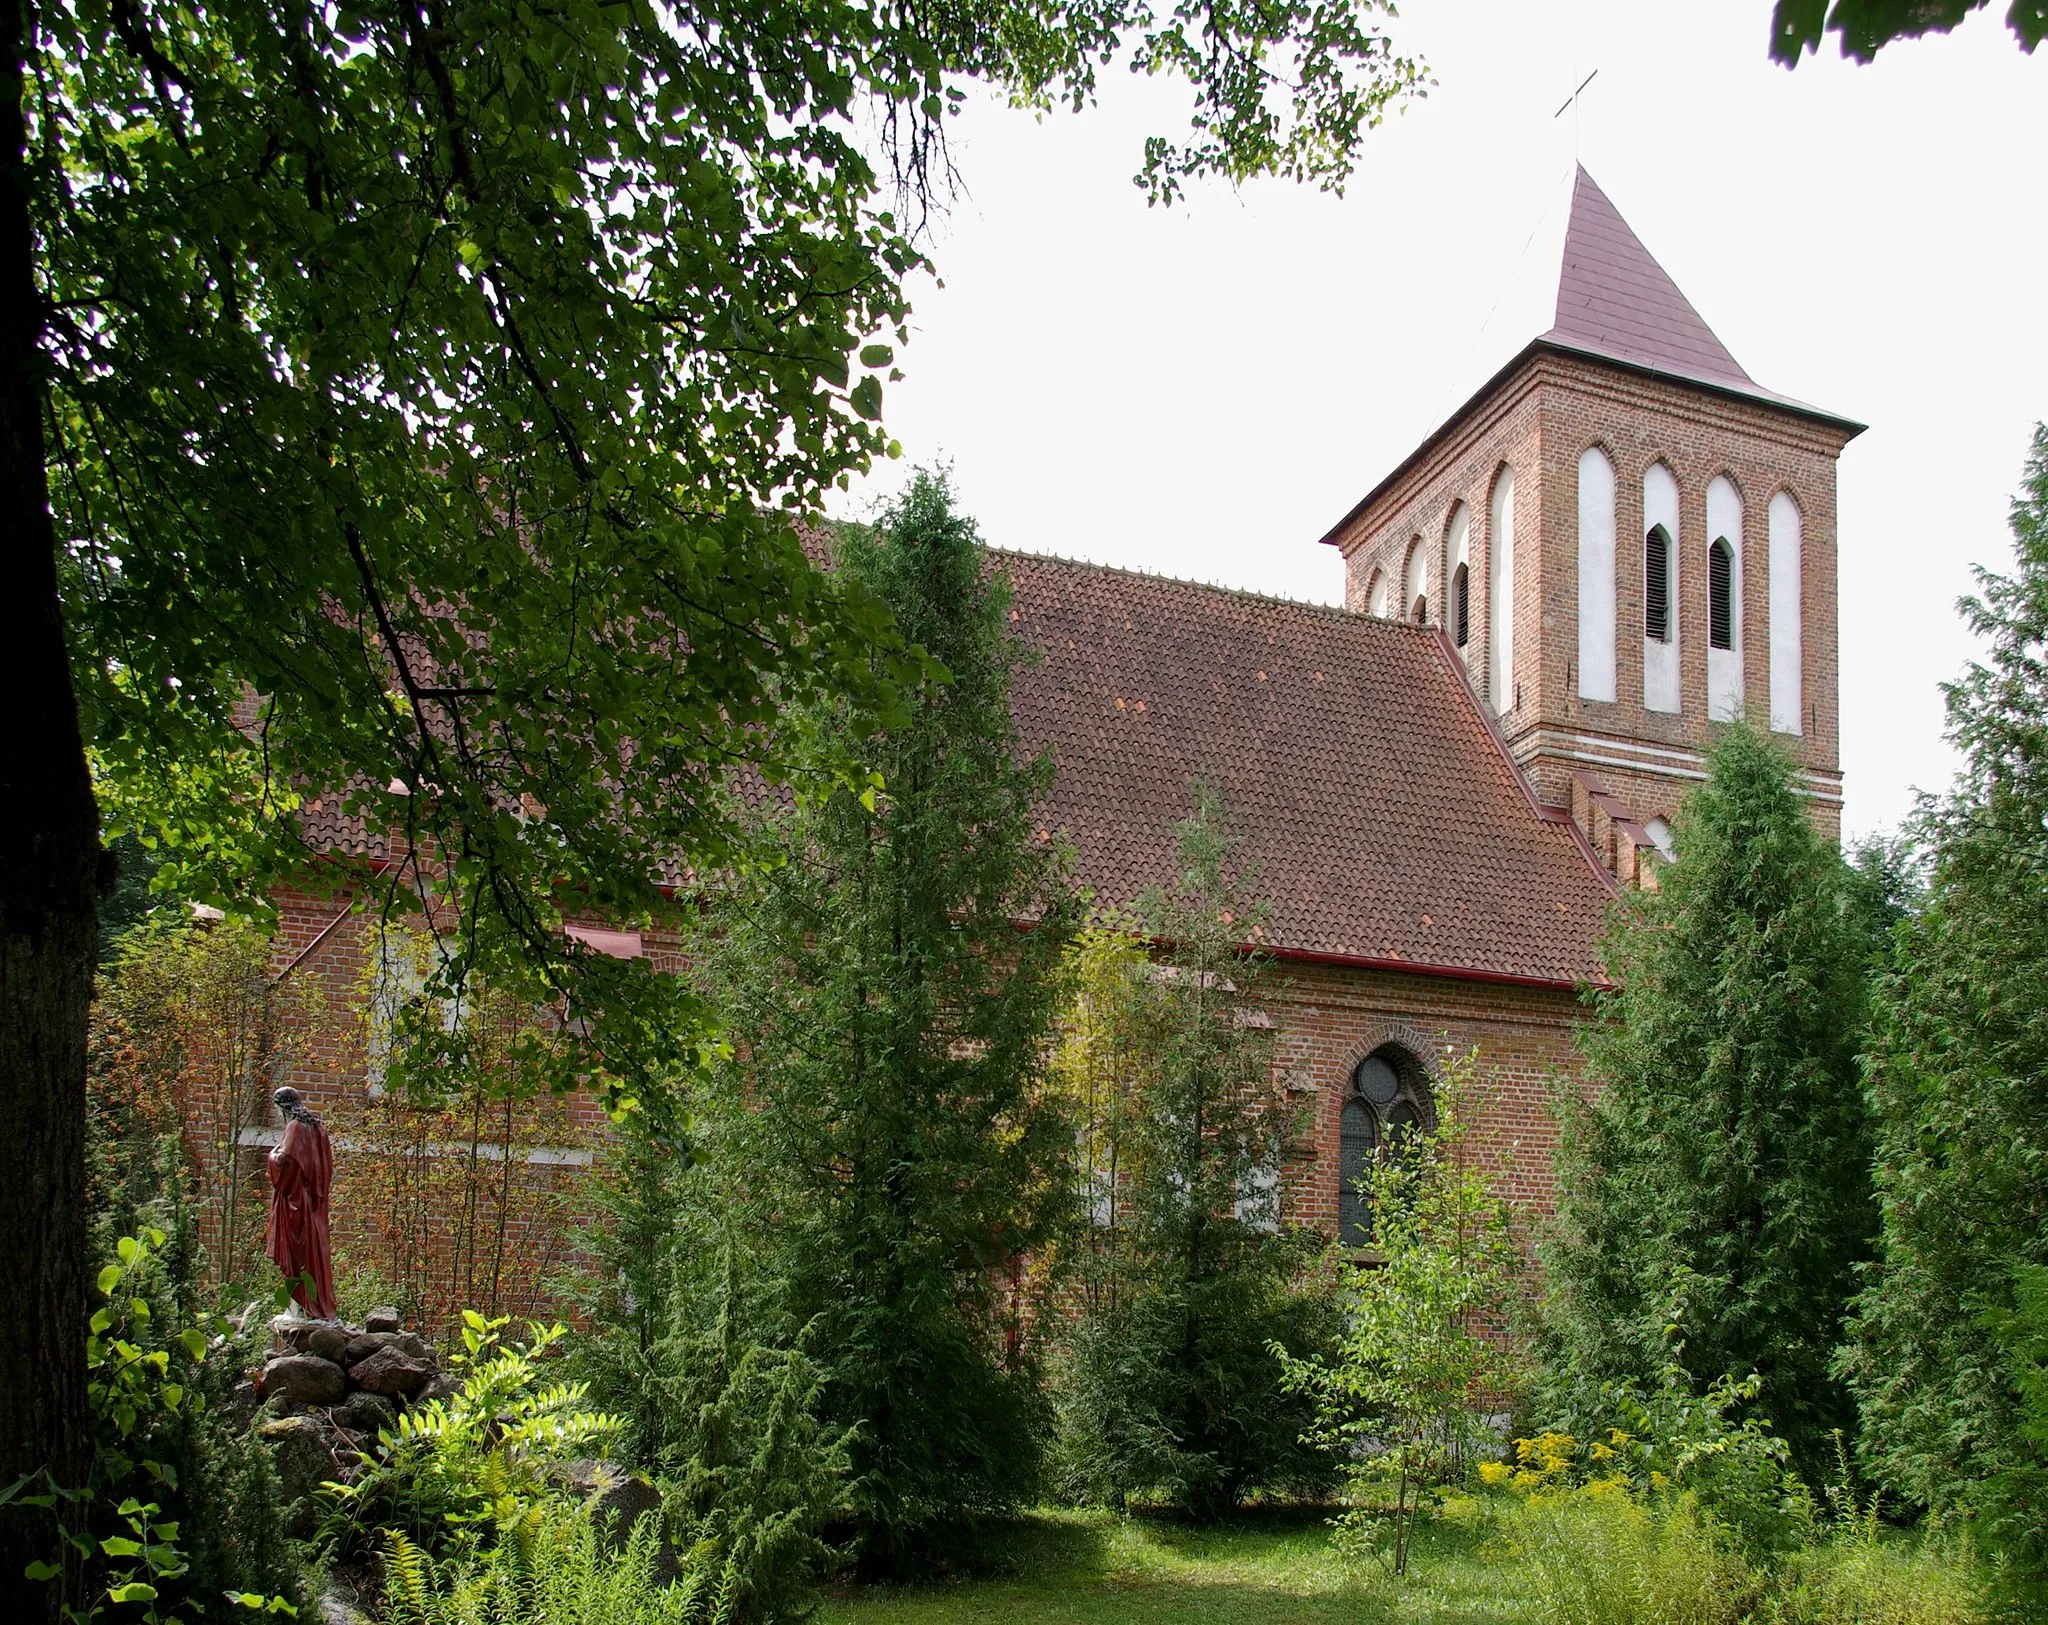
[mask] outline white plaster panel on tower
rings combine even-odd
[[[1455,504],[1446,532],[1447,589],[1443,617],[1461,661],[1467,661],[1470,629],[1469,512],[1463,502]]]
[[[1676,714],[1681,710],[1679,648],[1679,590],[1683,544],[1679,520],[1679,495],[1676,480],[1669,469],[1659,462],[1645,474],[1643,492],[1645,590],[1644,661],[1644,703],[1647,710]],[[1664,599],[1661,627],[1655,618],[1653,555],[1661,546]]]
[[[1768,508],[1769,556],[1770,717],[1773,730],[1796,735],[1803,731],[1803,522],[1799,505],[1787,491],[1774,494]]]
[[[1742,618],[1743,505],[1740,495],[1728,477],[1718,475],[1707,488],[1708,579],[1709,583],[1708,712],[1710,721],[1730,721],[1741,711],[1743,699]],[[1718,543],[1727,545],[1730,565],[1724,578],[1714,567],[1712,551]],[[1716,647],[1721,629],[1727,631],[1726,647]],[[1718,596],[1725,590],[1728,602],[1722,606]]]
[[[1388,576],[1384,570],[1375,570],[1371,576],[1367,595],[1368,611],[1374,617],[1383,619],[1387,618],[1390,592]]]
[[[1578,479],[1578,693],[1583,699],[1612,702],[1616,697],[1616,489],[1613,465],[1600,448],[1591,446],[1580,456]]]
[[[1488,540],[1488,691],[1490,704],[1496,715],[1505,715],[1514,705],[1513,664],[1514,600],[1514,471],[1504,465],[1497,475],[1492,494]]]
[[[1404,596],[1400,607],[1403,617],[1419,620],[1426,617],[1417,614],[1417,603],[1426,601],[1426,550],[1419,537],[1411,542],[1407,556],[1404,575]]]

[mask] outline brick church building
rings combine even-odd
[[[1430,1110],[1431,1090],[1451,1053],[1474,1055],[1478,1150],[1519,1205],[1538,1213],[1551,1205],[1549,1088],[1578,1074],[1571,1038],[1609,904],[1625,886],[1655,886],[1679,800],[1698,779],[1713,724],[1739,714],[1768,725],[1795,759],[1818,826],[1839,832],[1835,463],[1861,426],[1753,382],[1582,169],[1565,220],[1553,325],[1528,343],[1327,532],[1347,571],[1342,610],[1026,554],[1006,553],[1015,634],[1040,653],[1015,681],[1014,709],[1026,748],[1050,747],[1058,774],[1042,820],[1072,839],[1082,880],[1114,905],[1167,878],[1193,778],[1220,791],[1270,914],[1262,944],[1276,960],[1279,1063],[1314,1127],[1293,1150],[1284,1186],[1291,1214],[1339,1229],[1341,1186],[1390,1126]],[[513,1183],[544,1195],[531,1219],[500,1211],[497,1249],[529,1291],[544,1276],[603,1120],[587,1103],[571,1103],[546,1133],[416,1145],[416,1175],[437,1157],[484,1168],[482,1201],[512,1202]],[[290,1074],[343,1139],[336,1198],[339,1253],[376,1258],[396,1231],[390,1208],[410,1188],[426,1236],[440,1226],[402,1168],[349,1175],[350,1133],[373,1138],[376,1038],[333,1032],[304,1047]],[[279,963],[338,992],[361,983],[371,928],[329,900],[283,898]],[[659,945],[592,925],[577,932],[615,954],[661,953]],[[252,1153],[277,1131],[253,1126],[240,1135]]]

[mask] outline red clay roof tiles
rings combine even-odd
[[[1050,748],[1059,774],[1042,818],[1075,842],[1082,877],[1105,903],[1123,905],[1173,874],[1175,825],[1190,812],[1190,780],[1202,776],[1224,796],[1257,892],[1274,905],[1265,941],[1285,951],[1519,980],[1573,984],[1599,975],[1595,944],[1610,891],[1568,826],[1540,816],[1436,631],[1303,604],[1032,555],[996,553],[1013,586],[1013,630],[1040,655],[1015,676],[1012,705],[1026,749]],[[331,794],[307,802],[298,816],[314,850],[384,860],[394,847]]]
[[[1490,976],[1572,984],[1599,976],[1595,945],[1611,890],[1568,826],[1541,817],[1435,631],[1313,606],[1031,555],[999,554],[1013,585],[1015,631],[1043,657],[1014,678],[1013,707],[1026,748],[1050,747],[1059,775],[1044,816],[1075,842],[1082,876],[1105,902],[1121,905],[1173,874],[1175,824],[1190,812],[1190,780],[1203,777],[1224,797],[1260,893],[1274,905],[1267,939],[1285,950]]]

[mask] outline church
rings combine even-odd
[[[1552,1206],[1550,1090],[1580,1076],[1572,1040],[1610,904],[1627,888],[1656,886],[1679,800],[1700,779],[1713,725],[1740,714],[1769,727],[1795,761],[1818,828],[1839,835],[1835,464],[1862,425],[1763,388],[1748,376],[1582,168],[1574,178],[1555,274],[1554,318],[1321,537],[1345,562],[1342,610],[1023,553],[996,555],[1011,580],[1013,631],[1038,653],[1016,676],[1012,702],[1024,748],[1050,750],[1058,775],[1042,823],[1072,841],[1081,880],[1114,906],[1167,879],[1196,778],[1223,797],[1251,890],[1272,905],[1258,945],[1273,958],[1279,1064],[1311,1127],[1290,1152],[1282,1184],[1289,1215],[1362,1241],[1350,1180],[1389,1131],[1431,1113],[1434,1086],[1451,1056],[1473,1056],[1477,1154],[1532,1217]],[[368,927],[335,917],[333,902],[281,897],[280,962],[339,989],[361,979]],[[337,1116],[344,1152],[359,1103],[375,1096],[374,1042],[313,1044],[286,1079]],[[497,1158],[524,1163],[569,1205],[588,1148],[506,1143]],[[335,1192],[338,1241],[375,1249],[392,1228],[368,1182]],[[658,945],[595,923],[570,929],[605,952],[662,956]],[[601,1137],[602,1116],[586,1103],[569,1125]],[[244,1129],[251,1151],[278,1130]]]

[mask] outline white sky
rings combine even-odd
[[[1840,463],[1843,748],[1849,833],[1888,828],[1951,773],[1937,689],[1971,654],[1954,608],[1973,563],[2009,563],[2005,514],[2034,421],[2048,415],[2048,214],[2038,184],[2048,140],[2048,51],[2027,59],[2002,26],[2003,0],[1950,37],[1902,43],[1861,69],[1825,53],[1789,73],[1766,60],[1769,2],[1416,0],[1392,26],[1401,47],[1425,55],[1439,85],[1373,135],[1345,199],[1277,182],[1199,187],[1173,211],[1149,209],[1132,181],[1145,133],[1179,129],[1180,88],[1114,76],[1097,110],[1045,119],[977,103],[954,125],[955,157],[968,187],[931,245],[944,285],[919,287],[904,382],[889,389],[885,419],[907,454],[856,491],[848,509],[863,512],[915,463],[945,460],[988,541],[1311,599],[1341,601],[1340,561],[1316,539],[1486,375],[1547,322],[1504,333],[1554,266],[1525,264],[1524,249],[1572,167],[1575,120],[1551,115],[1595,66],[1577,123],[1578,154],[1629,222],[1759,384],[1872,424]]]

